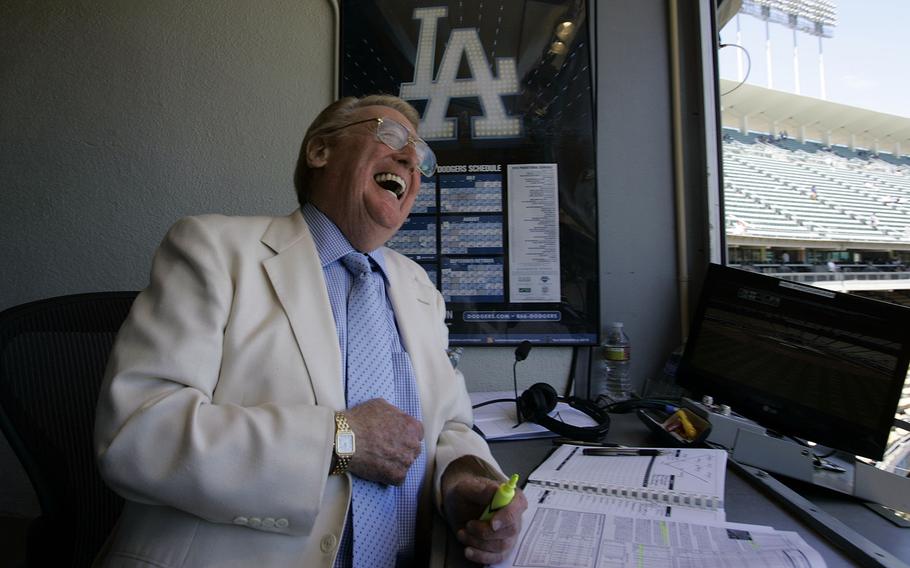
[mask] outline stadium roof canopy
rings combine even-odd
[[[910,149],[910,118],[875,111],[762,87],[746,83],[739,86],[737,81],[721,79],[720,84],[723,126],[738,129],[744,133],[750,131],[767,133],[776,135],[783,131],[800,141],[813,140],[829,145],[843,145],[852,149],[859,148],[905,155]]]

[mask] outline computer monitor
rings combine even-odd
[[[774,431],[875,460],[883,457],[910,359],[910,308],[819,288],[733,268],[710,265],[679,369],[680,384],[700,395],[711,395],[716,401]]]

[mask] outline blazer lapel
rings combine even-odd
[[[278,253],[274,257],[264,260],[263,264],[277,296],[289,320],[309,374],[314,392],[316,403],[338,409],[345,408],[341,366],[341,355],[335,329],[335,324],[327,292],[321,263],[308,227],[301,213],[297,210],[289,216],[274,219],[260,241]]]
[[[390,286],[389,293],[404,348],[409,354],[414,370],[418,391],[418,395],[424,408],[432,396],[429,379],[432,373],[431,362],[435,354],[427,351],[427,346],[436,347],[436,343],[432,340],[438,333],[436,326],[440,324],[434,319],[433,308],[435,301],[435,290],[418,282],[415,276],[408,271],[402,269],[400,263],[395,258],[393,263],[388,261]],[[385,257],[387,261],[393,260],[388,252]]]

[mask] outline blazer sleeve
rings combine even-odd
[[[473,429],[473,411],[463,376],[460,370],[453,370],[445,354],[445,350],[448,346],[448,329],[445,323],[445,306],[443,296],[435,290],[437,314],[437,342],[436,352],[440,353],[444,361],[442,367],[448,372],[447,381],[451,388],[440,388],[438,392],[447,394],[450,398],[447,404],[442,405],[448,412],[437,440],[434,474],[433,478],[434,498],[438,510],[442,510],[441,478],[449,464],[462,456],[472,456],[479,470],[484,472],[490,478],[505,481],[506,477],[493,456],[486,441]]]
[[[149,288],[140,294],[118,336],[110,358],[97,409],[95,444],[99,469],[111,487],[126,498],[139,502],[173,507],[216,523],[240,522],[239,517],[271,517],[285,521],[259,530],[297,534],[309,534],[317,515],[327,482],[334,429],[331,409],[314,405],[271,403],[250,407],[213,401],[222,361],[223,338],[234,296],[235,251],[227,251],[219,232],[227,230],[209,217],[182,219],[169,231],[154,257]]]
[[[501,481],[507,479],[491,452],[485,440],[472,429],[473,419],[470,401],[465,390],[465,398],[459,397],[453,406],[454,413],[447,422],[440,434],[437,442],[436,465],[433,482],[435,503],[438,510],[442,512],[443,499],[442,492],[442,477],[449,465],[458,458],[465,456],[469,456],[473,458],[478,470],[484,472],[484,476]],[[460,372],[456,371],[459,382],[463,383],[463,378]]]

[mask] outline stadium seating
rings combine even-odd
[[[733,235],[841,242],[907,243],[910,239],[910,159],[883,154],[875,155],[842,147],[825,148],[819,143],[798,141],[791,138],[773,139],[765,134],[744,134],[724,128],[724,197],[727,233]]]

